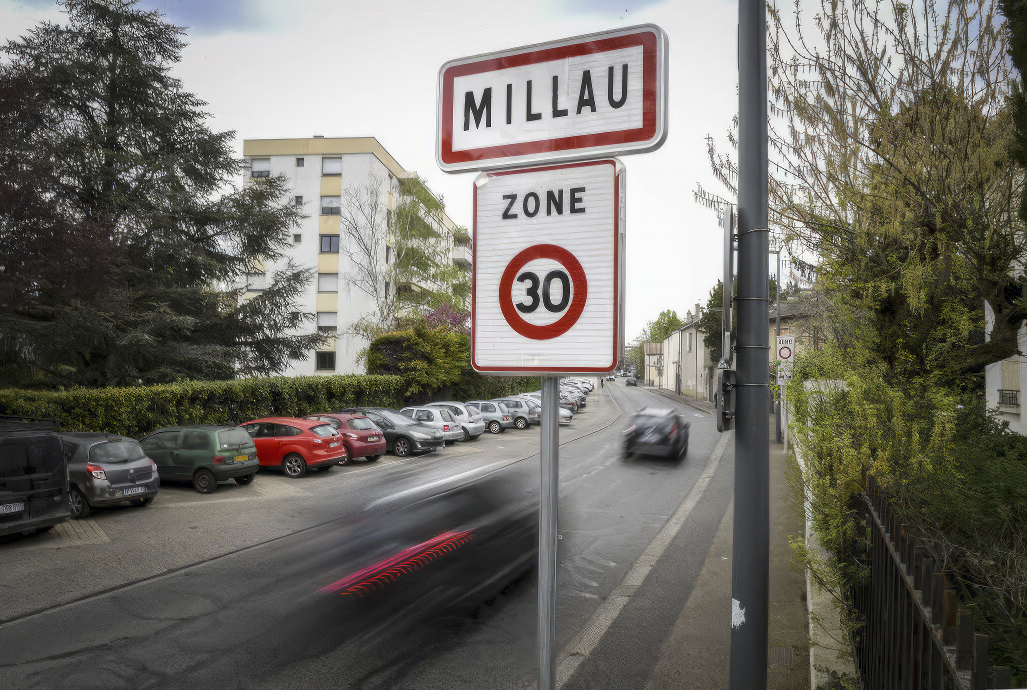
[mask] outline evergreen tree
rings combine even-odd
[[[285,201],[288,190],[284,178],[259,179],[239,190],[230,185],[242,170],[230,147],[235,132],[211,132],[203,103],[170,74],[184,47],[184,30],[166,22],[158,12],[138,10],[135,0],[65,0],[67,25],[45,22],[1,49],[8,59],[0,66],[0,204],[0,367],[8,384],[118,385],[276,373],[320,344],[319,334],[294,335],[313,315],[298,313],[293,305],[312,275],[291,265],[275,275],[261,295],[242,303],[238,278],[280,258],[300,212]]]

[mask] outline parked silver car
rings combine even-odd
[[[464,434],[462,440],[466,441],[477,439],[486,429],[486,424],[480,412],[476,410],[469,408],[462,403],[451,401],[442,401],[440,402],[433,402],[426,405],[428,407],[439,407],[449,410],[458,423],[462,427]]]
[[[507,407],[501,403],[486,401],[470,401],[465,403],[467,407],[478,410],[486,424],[486,428],[493,434],[502,433],[505,429],[514,427],[513,417]]]
[[[149,505],[158,492],[159,480],[156,464],[149,458],[136,440],[120,436],[102,433],[60,433],[68,459],[69,497],[72,517],[77,519],[87,517],[95,507],[130,501],[139,506]]]
[[[529,402],[529,407],[534,413],[538,415],[540,424],[541,418],[541,393],[528,393],[514,396]],[[564,425],[570,424],[573,419],[574,414],[569,404],[561,404],[558,406],[559,424]]]
[[[400,414],[418,423],[433,427],[441,432],[445,441],[456,441],[463,438],[463,430],[448,410],[441,408],[440,407],[406,407],[400,410]]]
[[[507,407],[514,419],[514,426],[519,429],[523,429],[528,428],[530,424],[540,424],[540,417],[538,413],[533,413],[527,401],[512,397],[510,398],[495,399],[491,402],[501,403]]]

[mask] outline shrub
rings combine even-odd
[[[402,404],[403,379],[392,376],[343,375],[339,376],[279,377],[207,382],[194,382],[130,388],[76,389],[59,392],[45,392],[10,389],[0,390],[0,413],[60,419],[64,431],[103,431],[137,438],[158,428],[198,423],[236,424],[264,416],[302,416],[355,405],[397,406]]]

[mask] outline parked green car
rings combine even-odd
[[[161,480],[190,481],[198,492],[208,494],[216,490],[218,482],[233,479],[242,486],[251,483],[259,467],[256,449],[252,439],[243,429],[231,426],[195,425],[161,429],[141,439],[139,443],[150,458],[156,463]]]

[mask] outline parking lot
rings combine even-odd
[[[344,517],[359,515],[371,505],[413,483],[424,484],[465,472],[476,472],[514,462],[538,454],[540,430],[536,425],[524,430],[511,429],[496,435],[486,433],[477,440],[452,444],[440,451],[402,459],[390,454],[373,463],[358,462],[290,480],[277,471],[261,470],[252,484],[242,486],[226,481],[211,495],[199,495],[190,484],[162,482],[156,501],[146,507],[123,505],[97,510],[86,519],[70,520],[45,533],[4,539],[0,546],[5,566],[0,570],[0,623],[215,559]],[[618,418],[621,412],[613,398],[597,389],[569,426],[560,427],[560,443],[568,443],[604,428]]]

